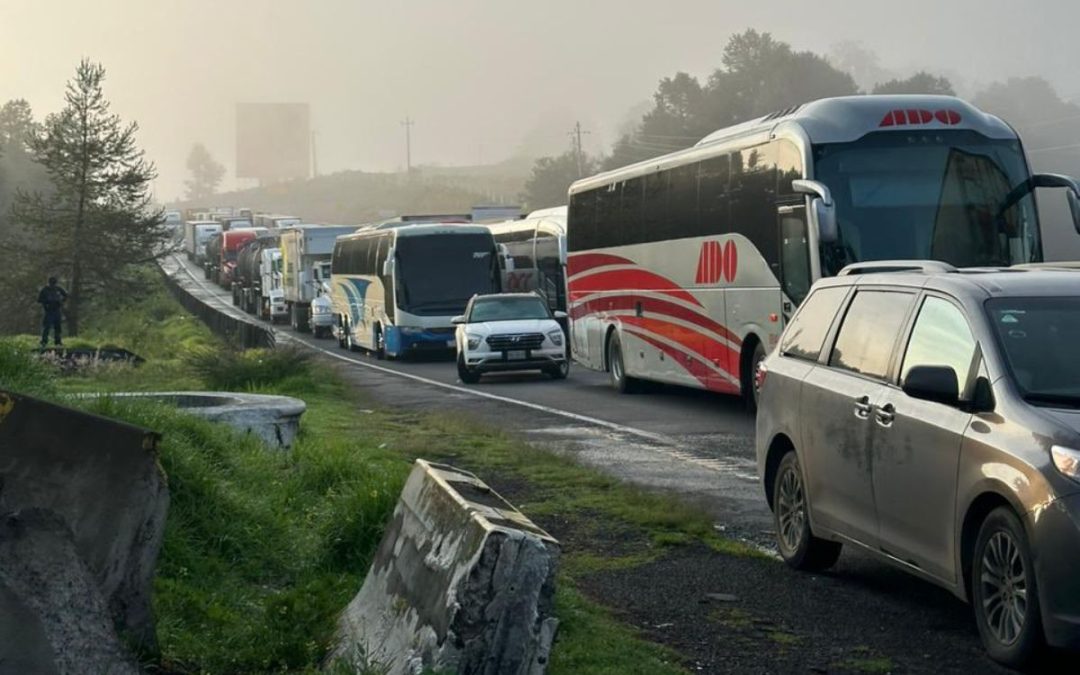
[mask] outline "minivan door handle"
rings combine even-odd
[[[855,400],[854,404],[855,416],[860,419],[868,419],[873,407],[870,403],[869,396],[863,396]]]
[[[891,426],[895,418],[895,407],[890,403],[877,409],[875,416],[878,424],[883,427],[887,427]]]

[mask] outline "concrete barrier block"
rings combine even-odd
[[[152,579],[163,535],[168,505],[167,482],[157,460],[157,435],[145,429],[16,394],[0,391],[0,519],[34,509],[55,514],[70,532],[78,556],[92,576],[116,627],[144,649],[156,649],[156,639],[151,605]]]
[[[329,661],[346,660],[357,666],[380,666],[392,675],[418,674],[425,670],[508,675],[538,675],[545,672],[557,624],[553,611],[554,580],[559,551],[559,543],[471,473],[418,459],[404,488],[364,584],[340,618],[338,643]]]

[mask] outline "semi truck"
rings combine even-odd
[[[305,224],[291,227],[281,232],[281,248],[284,296],[291,326],[296,330],[306,333],[312,329],[309,320],[312,301],[321,295],[325,269],[319,264],[328,262],[333,254],[336,237],[353,233],[357,228],[353,226],[330,226]]]
[[[201,267],[204,263],[206,246],[211,237],[221,231],[221,225],[215,221],[205,220],[186,221],[184,228],[184,249],[189,260]]]
[[[262,227],[268,229],[283,229],[297,225],[302,224],[302,219],[298,217],[288,215],[276,214],[259,213],[253,215],[253,223],[258,227]]]
[[[261,231],[254,228],[241,229],[225,231],[211,240],[207,248],[207,278],[211,279],[224,288],[229,288],[240,250],[246,243],[254,239]]]
[[[244,245],[238,256],[233,282],[234,303],[246,312],[275,323],[286,316],[282,285],[280,242],[280,234],[276,232],[267,232]]]

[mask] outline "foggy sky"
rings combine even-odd
[[[731,34],[752,26],[800,48],[825,54],[834,42],[856,40],[877,52],[884,67],[906,73],[922,67],[951,75],[963,95],[984,83],[1013,76],[1040,75],[1054,83],[1061,95],[1080,101],[1080,3],[1076,0],[906,0],[900,3],[843,0],[730,2],[723,0],[546,0],[529,3],[513,0],[0,0],[0,102],[17,97],[29,99],[38,118],[61,107],[64,83],[84,55],[107,66],[106,93],[118,114],[141,125],[140,142],[158,168],[157,195],[164,200],[179,196],[186,173],[184,161],[193,141],[202,141],[229,170],[222,188],[233,188],[235,102],[310,102],[321,173],[344,169],[393,170],[404,166],[403,117],[413,117],[413,162],[468,165],[505,159],[527,141],[530,150],[556,153],[568,146],[567,132],[576,119],[592,132],[586,139],[587,150],[606,149],[633,108],[648,100],[659,79],[681,69],[704,78],[720,63],[721,50]]]

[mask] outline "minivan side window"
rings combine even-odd
[[[783,355],[815,361],[818,359],[826,337],[835,316],[848,292],[849,287],[830,287],[817,290],[805,301],[787,329],[780,349]]]
[[[851,302],[837,337],[829,362],[830,366],[880,379],[886,376],[894,345],[901,330],[914,296],[908,293],[877,291],[859,291]]]
[[[927,297],[919,313],[908,344],[901,371],[901,384],[913,366],[949,366],[956,372],[958,379],[958,391],[964,394],[974,362],[976,353],[976,344],[963,312],[950,302],[936,297]]]

